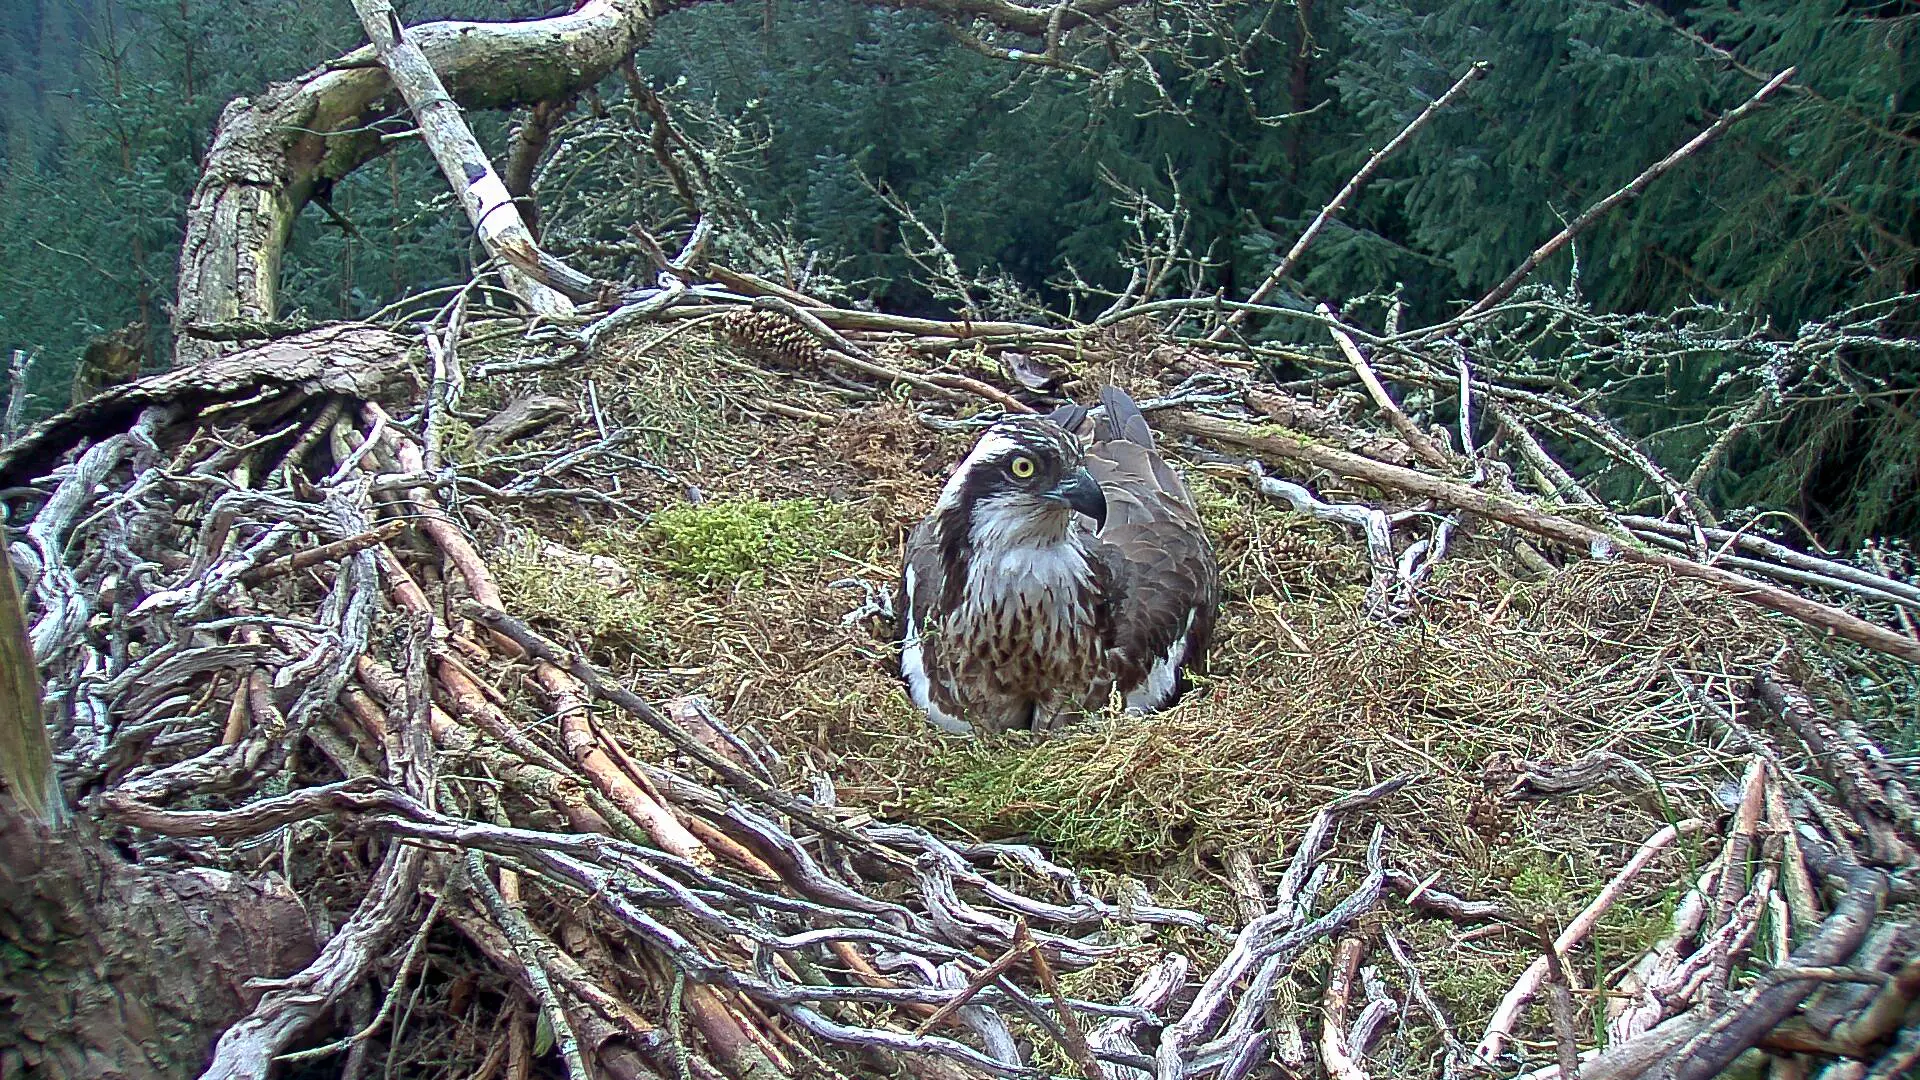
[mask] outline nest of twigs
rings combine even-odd
[[[771,336],[695,316],[569,343],[478,320],[421,351],[371,332],[360,342],[384,376],[350,384],[305,370],[248,395],[177,375],[47,426],[6,459],[28,484],[10,492],[63,784],[130,849],[152,860],[284,876],[334,933],[315,964],[265,995],[219,1045],[214,1067],[240,1075],[290,1051],[310,1069],[429,1076],[1086,1076],[1427,1075],[1557,1069],[1585,1053],[1581,1076],[1707,1075],[1754,1047],[1780,1061],[1843,1060],[1884,1071],[1920,1052],[1906,1017],[1920,985],[1920,930],[1905,914],[1917,821],[1904,776],[1852,714],[1812,635],[1702,581],[1609,560],[1550,567],[1524,532],[1407,497],[1309,476],[1317,499],[1380,511],[1391,533],[1449,523],[1396,566],[1330,513],[1300,513],[1238,460],[1164,434],[1197,480],[1228,593],[1212,669],[1172,711],[1108,718],[1054,739],[952,740],[923,724],[894,681],[887,606],[901,538],[990,408],[1036,399],[985,361],[877,335],[851,369],[801,334]],[[1123,369],[1138,397],[1230,403],[1233,372],[1197,370],[1136,342],[1128,362],[1066,371],[1066,384]],[[1407,449],[1325,393],[1292,402],[1305,433]],[[887,364],[918,390],[895,393]]]

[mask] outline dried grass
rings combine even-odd
[[[1790,631],[1708,591],[1640,568],[1582,562],[1541,581],[1525,580],[1493,529],[1457,548],[1422,594],[1414,618],[1396,627],[1369,621],[1359,610],[1366,574],[1358,540],[1265,504],[1234,481],[1195,474],[1228,588],[1210,674],[1172,711],[1146,718],[1112,718],[1054,739],[958,740],[938,734],[913,711],[895,680],[887,628],[876,620],[844,623],[862,593],[831,584],[848,577],[891,592],[901,535],[930,502],[965,437],[930,433],[899,403],[745,365],[695,330],[647,353],[649,329],[588,370],[547,373],[513,388],[582,397],[591,377],[606,424],[640,430],[651,467],[621,474],[622,494],[652,512],[685,505],[693,489],[712,505],[819,506],[805,529],[789,533],[769,514],[783,556],[739,574],[686,574],[656,528],[584,505],[569,514],[517,509],[495,537],[499,576],[511,607],[580,642],[651,697],[702,694],[731,725],[757,730],[784,755],[790,773],[829,772],[844,802],[964,835],[1029,837],[1099,872],[1137,877],[1186,904],[1227,912],[1219,854],[1240,847],[1271,868],[1319,804],[1402,771],[1423,777],[1381,808],[1393,863],[1452,891],[1566,918],[1669,816],[1706,811],[1737,767],[1698,738],[1694,705],[1674,690],[1670,668],[1741,676],[1776,653]],[[1508,804],[1490,790],[1482,768],[1495,755],[1563,760],[1601,748],[1627,755],[1659,780],[1665,808],[1606,789],[1541,803]],[[1480,1017],[1534,954],[1520,937],[1460,943],[1443,924],[1424,923],[1413,932],[1425,978],[1467,1024]],[[1588,983],[1654,937],[1686,864],[1702,854],[1684,846],[1638,884],[1577,963]],[[538,538],[615,559],[627,588],[618,593],[590,567],[541,555]],[[848,422],[831,428],[766,414],[753,404],[766,398],[820,412],[855,406]],[[1334,862],[1352,871],[1366,838],[1355,826],[1336,839]],[[586,423],[545,441],[591,442],[597,433]],[[1131,964],[1077,978],[1125,982]]]

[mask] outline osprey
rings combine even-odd
[[[902,673],[912,700],[935,725],[950,732],[1052,730],[1105,705],[1117,691],[1132,713],[1160,709],[1177,697],[1183,669],[1202,662],[1214,621],[1218,597],[1216,561],[1186,485],[1156,450],[1152,433],[1136,404],[1124,392],[1108,386],[1101,395],[1106,417],[1090,426],[1086,408],[1068,404],[1048,416],[1012,416],[987,429],[946,482],[935,506],[907,540],[900,596]]]

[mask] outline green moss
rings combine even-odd
[[[1600,921],[1593,934],[1594,946],[1601,951],[1602,963],[1617,963],[1641,955],[1669,931],[1681,889],[1676,885],[1665,890],[1657,897],[1643,903],[1622,902],[1609,909]]]
[[[442,452],[447,459],[464,464],[473,464],[478,460],[473,446],[474,426],[467,421],[451,416],[446,423]]]
[[[1031,837],[1064,857],[1083,860],[1125,861],[1170,855],[1185,841],[1181,824],[1141,802],[1133,786],[1125,782],[1091,783],[1069,738],[1035,740],[1016,735],[992,742],[956,744],[950,751],[937,753],[927,769],[934,782],[908,796],[911,811],[923,816],[947,820],[971,832],[992,835],[1016,834]]]
[[[1563,870],[1558,866],[1545,862],[1528,862],[1515,872],[1510,885],[1513,897],[1527,910],[1560,911],[1574,899]]]
[[[1437,965],[1427,975],[1429,989],[1440,1002],[1464,1015],[1488,1015],[1514,980],[1516,972],[1508,970],[1507,966],[1489,962],[1476,963],[1454,963]]]
[[[537,619],[586,635],[602,645],[631,651],[644,660],[661,655],[670,642],[659,635],[662,607],[641,581],[614,587],[590,566],[557,558],[531,544],[509,546],[495,554],[492,566],[495,577],[510,607]]]
[[[1202,521],[1210,535],[1217,537],[1231,529],[1243,525],[1248,512],[1245,502],[1231,494],[1215,479],[1197,471],[1189,471],[1186,477]]]
[[[768,571],[818,559],[829,551],[862,544],[872,533],[837,505],[805,498],[774,501],[751,499],[722,500],[674,507],[656,512],[649,523],[654,555],[669,573],[705,583],[762,584]]]

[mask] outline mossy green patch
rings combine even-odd
[[[1210,536],[1218,536],[1241,524],[1248,514],[1248,500],[1234,497],[1215,478],[1193,470],[1186,477],[1200,517]]]
[[[1060,754],[1057,741],[1034,744],[1018,737],[996,743],[966,744],[932,763],[932,783],[909,797],[915,813],[946,819],[967,829],[992,834],[1024,834],[1069,857],[1090,857],[1116,861],[1146,855],[1161,855],[1180,847],[1172,826],[1164,815],[1144,813],[1131,804],[1129,784],[1088,784],[1077,754]]]
[[[654,541],[652,553],[669,573],[704,583],[763,584],[768,571],[816,560],[830,551],[865,546],[873,533],[838,505],[802,498],[785,500],[729,499],[674,507],[655,512],[646,530]]]
[[[1529,861],[1515,872],[1510,882],[1512,896],[1527,910],[1559,914],[1570,905],[1580,900],[1569,885],[1564,868],[1548,861]]]
[[[658,636],[662,603],[649,592],[646,581],[614,580],[584,560],[555,557],[555,552],[534,542],[509,545],[494,554],[492,568],[497,582],[512,607],[540,620],[585,635],[604,647],[628,650],[644,660],[659,656],[666,641]]]

